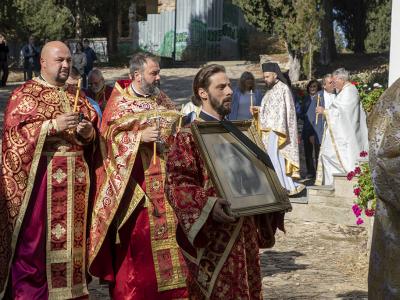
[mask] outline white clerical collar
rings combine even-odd
[[[137,88],[136,90],[133,82],[131,84],[131,88],[134,93],[138,96],[140,96],[146,98],[150,97],[152,95],[145,95],[137,91]]]

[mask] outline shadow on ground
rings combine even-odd
[[[353,299],[368,299],[368,293],[364,291],[355,290],[357,291],[352,291],[336,295],[339,299],[344,299],[348,300]]]
[[[295,260],[297,257],[304,256],[304,254],[300,252],[296,251],[279,252],[273,251],[266,251],[260,254],[261,266],[262,276],[270,276],[274,274],[283,273],[287,273],[292,272],[298,270],[303,270],[307,268],[307,265],[303,264],[296,264]]]

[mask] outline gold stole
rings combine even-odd
[[[48,137],[46,142],[50,145],[57,141],[61,143],[56,152],[42,152],[47,158],[47,226],[46,249],[46,273],[50,299],[60,299],[80,297],[88,294],[86,279],[86,242],[87,214],[90,180],[88,167],[85,160],[83,150],[67,152],[71,144],[55,137]],[[64,91],[58,91],[64,112],[71,112],[71,107],[69,99]]]
[[[157,154],[156,164],[153,163],[153,153],[152,149],[143,147],[140,152],[145,173],[146,189],[146,195],[151,199],[152,207],[148,207],[148,213],[150,224],[151,245],[152,249],[154,264],[158,287],[158,291],[164,291],[184,287],[186,286],[186,268],[183,257],[176,242],[176,223],[175,215],[172,208],[167,201],[164,191],[165,169],[165,154]]]
[[[89,191],[90,181],[88,169],[87,165],[83,157],[83,151],[77,151],[75,152],[49,152],[45,153],[47,157],[47,216],[46,267],[46,271],[50,298],[73,298],[88,294],[86,279],[86,254],[85,256],[86,244],[87,202]]]

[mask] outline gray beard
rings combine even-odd
[[[154,84],[150,84],[143,82],[141,85],[142,92],[146,95],[151,95],[149,96],[158,95],[160,92],[159,88],[158,86]]]

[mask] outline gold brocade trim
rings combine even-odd
[[[121,87],[119,83],[117,82],[115,83],[115,87],[120,93],[124,98],[135,100],[141,100],[145,99],[146,101],[149,100],[155,102],[158,96],[158,94],[146,98],[144,97],[139,97],[132,93],[131,89],[131,85],[130,85],[125,88]]]
[[[87,260],[86,262],[87,236],[87,231],[88,211],[90,187],[90,182],[91,184],[90,178],[89,169],[85,159],[81,159],[85,167],[86,182],[85,199],[85,208],[84,223],[82,233],[83,238],[82,241],[82,248],[72,248],[73,254],[72,267],[75,258],[81,258],[82,264],[81,272],[82,272],[82,284],[73,285],[73,281],[71,282],[72,288],[72,297],[75,298],[85,295],[88,295],[89,293],[86,280],[86,266]],[[73,177],[75,180],[75,173]],[[76,170],[74,167],[74,173]]]
[[[237,225],[234,230],[230,239],[226,247],[213,272],[208,288],[208,290],[204,290],[202,286],[200,284],[199,286],[200,288],[206,296],[207,298],[211,297],[212,292],[216,281],[219,274],[225,262],[228,257],[235,242],[241,230],[243,224],[244,218],[245,217],[241,217]]]
[[[272,131],[277,134],[278,138],[278,149],[279,153],[285,160],[285,174],[290,177],[295,179],[299,179],[300,177],[300,167],[299,165],[295,163],[285,155],[279,151],[280,147],[280,142],[282,142],[281,137],[285,135],[284,134],[271,129],[262,130],[264,131],[262,132],[268,135],[271,131]],[[268,139],[268,136],[266,136],[266,139]]]
[[[76,157],[81,156],[85,153],[82,151],[77,151],[75,152],[43,152],[42,154],[46,156],[59,157]]]
[[[62,258],[65,256],[64,251],[57,251],[53,257],[48,254],[51,252],[51,215],[52,217],[51,211],[52,207],[51,203],[52,195],[52,158],[47,156],[47,189],[46,193],[47,221],[46,247],[46,274],[49,293],[52,291],[51,270],[51,264],[53,263],[62,261]],[[50,235],[50,238],[47,236]]]
[[[284,144],[285,144],[287,140],[287,136],[285,134],[275,131],[273,131],[277,134],[278,138],[278,149],[281,149]]]
[[[119,92],[120,94],[124,96],[126,93],[124,89],[122,88],[118,82],[116,82],[114,86]]]
[[[161,110],[157,111],[153,109],[149,111],[130,113],[125,114],[124,116],[112,121],[113,125],[120,125],[126,122],[127,121],[140,121],[151,118],[158,117],[163,117],[171,119],[175,118],[174,122],[175,122],[182,116],[179,112],[171,110]]]
[[[283,155],[282,155],[285,159],[285,171],[286,175],[291,177],[294,178],[300,178],[300,171],[299,167],[295,165],[290,161]]]
[[[186,287],[186,279],[182,270],[178,252],[179,247],[176,241],[175,222],[175,217],[174,212],[167,200],[164,192],[163,191],[165,210],[165,226],[167,226],[168,238],[157,240],[154,235],[155,229],[154,218],[151,207],[147,208],[150,226],[151,246],[153,255],[154,267],[157,281],[158,291],[160,292],[179,288]],[[169,250],[170,254],[173,273],[172,278],[168,280],[161,280],[160,268],[160,264],[158,260],[157,251],[161,250]],[[152,162],[153,152],[148,149],[144,149],[140,152],[145,172],[146,191],[151,191],[151,179],[148,173],[149,167]],[[160,174],[162,179],[165,180],[165,168],[166,164],[164,154],[158,154],[156,163],[160,169]]]
[[[143,190],[140,186],[140,185],[136,183],[132,198],[130,201],[124,217],[120,224],[118,225],[116,241],[116,244],[120,244],[119,230],[120,230],[129,219],[132,214],[136,209],[138,205],[145,195],[144,191]]]
[[[40,84],[45,86],[46,87],[52,88],[58,90],[64,90],[68,87],[67,86],[65,83],[63,86],[59,86],[53,85],[44,80],[39,77],[35,77],[33,78],[32,79],[32,80]]]
[[[207,220],[212,210],[217,199],[217,197],[208,197],[207,201],[202,210],[200,215],[197,219],[192,225],[190,230],[188,233],[188,238],[189,242],[193,245],[194,244],[194,240],[197,235]]]
[[[33,157],[31,167],[29,171],[29,175],[27,181],[27,185],[26,189],[25,194],[22,201],[19,214],[15,224],[11,242],[11,257],[8,263],[8,272],[3,291],[0,294],[1,300],[4,296],[8,282],[11,265],[14,257],[16,245],[18,240],[19,234],[23,221],[29,201],[33,188],[34,183],[36,176],[38,166],[42,151],[44,145],[51,120],[47,120],[43,122],[41,127],[37,143]]]
[[[74,228],[73,224],[74,214],[74,195],[75,173],[75,157],[67,157],[67,216],[67,249],[70,252],[68,256],[69,260],[65,263],[67,263],[67,285],[72,288],[73,284],[73,259],[72,254],[74,235]]]
[[[83,296],[88,295],[88,291],[86,287],[86,286],[77,285],[71,288],[58,288],[57,291],[49,291],[49,299],[52,300],[57,300],[74,299]]]
[[[65,91],[63,90],[59,90],[59,94],[61,95],[61,99],[64,101],[61,101],[62,106],[64,110],[66,113],[71,112],[71,107],[70,102]]]
[[[205,250],[205,248],[199,248],[201,249],[196,248],[197,252],[197,256],[196,258],[191,255],[182,248],[180,248],[180,250],[184,257],[185,257],[190,261],[198,266]]]
[[[89,294],[86,283],[85,266],[86,233],[87,211],[87,201],[89,193],[90,181],[87,165],[84,159],[82,160],[86,168],[85,173],[86,179],[85,202],[85,217],[83,231],[83,243],[82,248],[74,248],[73,242],[75,233],[74,218],[74,206],[75,202],[74,198],[75,174],[75,169],[76,157],[66,157],[67,163],[67,198],[66,219],[67,223],[66,228],[67,229],[66,240],[67,245],[65,250],[51,250],[52,205],[52,186],[53,164],[52,157],[48,155],[47,180],[47,223],[48,231],[46,239],[46,271],[49,295],[49,299],[68,299],[83,296]],[[67,287],[55,288],[52,285],[52,274],[51,267],[53,263],[66,263],[66,275]],[[82,261],[82,283],[74,285],[73,279],[74,265],[75,260]]]
[[[115,198],[115,203],[119,204],[131,175],[133,167],[136,157],[140,143],[140,142],[136,142],[132,153],[137,153],[132,155],[127,165],[127,170],[123,178],[124,179],[121,183],[121,186]],[[94,248],[92,255],[88,257],[88,273],[90,273],[89,269],[95,258],[100,250],[106,236],[107,232],[104,232],[100,237],[98,242]],[[112,176],[112,172],[110,168],[106,168],[106,172],[107,178],[104,182],[100,189],[97,199],[102,199],[106,197],[107,189],[110,183],[110,176]],[[108,231],[108,229],[113,221],[117,210],[120,205],[114,205],[113,209],[110,212],[110,214],[106,223],[106,227]],[[96,216],[95,214],[98,210],[95,205],[93,209],[92,220],[95,220]],[[102,155],[103,157],[107,157],[107,153],[105,152],[105,148],[101,147]],[[137,140],[140,141],[141,137],[141,133],[139,131],[137,135]],[[141,192],[145,193],[143,190]]]

